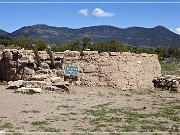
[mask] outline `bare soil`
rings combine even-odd
[[[125,91],[104,87],[83,87],[71,86],[70,93],[64,92],[45,92],[41,94],[27,95],[29,94],[15,93],[9,89],[5,89],[5,86],[0,86],[0,134],[36,134],[40,133],[47,134],[57,133],[68,134],[126,134],[130,133],[137,134],[179,134],[180,130],[180,97],[179,93],[173,93],[156,89],[146,90],[138,90]]]

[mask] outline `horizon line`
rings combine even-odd
[[[149,2],[151,1],[147,2],[138,2],[140,1],[134,2],[114,2],[116,1],[108,2],[82,2],[78,1],[74,2],[54,2],[56,1],[52,2],[54,1],[50,2],[44,2],[46,1],[42,2],[35,2],[37,1],[31,2],[30,1],[24,2],[19,2],[21,1],[13,2],[9,2],[5,1],[7,2],[3,1],[5,2],[0,2],[0,4],[180,4],[180,2],[164,2],[166,1],[162,2]]]
[[[126,29],[136,27],[148,29],[152,29],[159,26],[165,27],[166,29],[171,30],[167,27],[159,24],[158,26],[158,24],[150,27],[144,26],[136,26],[138,25],[131,26],[123,27],[112,25],[106,24],[108,25],[104,24],[106,25],[96,25],[82,26],[74,28],[69,26],[59,26],[47,24],[33,24],[29,25],[25,25],[18,28],[14,30],[10,31],[4,29],[0,27],[0,30],[2,30],[9,33],[12,33],[22,28],[27,27],[32,27],[38,25],[45,25],[49,27],[64,28],[75,29],[73,30],[78,29],[91,27],[102,26],[115,27],[121,29]],[[172,32],[174,32],[173,30]]]

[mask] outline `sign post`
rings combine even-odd
[[[78,67],[76,66],[67,65],[65,66],[65,70],[64,81],[70,80],[69,81],[69,83],[73,84],[72,83],[73,81],[77,81],[79,79],[77,78],[78,72]]]

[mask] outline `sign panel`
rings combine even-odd
[[[65,68],[65,75],[72,75],[77,76],[78,74],[78,68],[79,67],[75,66],[66,65]]]

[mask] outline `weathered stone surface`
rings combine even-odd
[[[65,51],[64,54],[65,59],[67,57],[78,57],[79,59],[80,53],[81,52],[75,51]]]
[[[170,75],[165,75],[167,76],[160,76],[156,77],[151,81],[154,83],[154,87],[157,88],[161,88],[167,90],[179,92],[180,86],[179,79],[178,81],[179,77],[174,76]]]
[[[43,81],[48,78],[49,78],[49,75],[48,74],[45,74],[41,75],[35,75],[30,78],[30,80],[35,81]]]
[[[42,93],[44,91],[40,88],[33,88],[21,87],[22,88],[18,88],[15,92],[21,92],[25,94],[26,93]]]
[[[107,52],[102,52],[98,54],[101,56],[109,57],[109,53]]]
[[[54,77],[50,78],[50,79],[52,83],[62,82],[63,80],[63,78],[61,77]]]
[[[119,52],[110,52],[109,55],[112,56],[117,56],[121,53]]]
[[[23,86],[23,80],[19,80],[17,81],[9,81],[8,84],[8,88],[11,89],[15,89],[19,88]]]
[[[43,69],[50,69],[49,65],[46,63],[41,63],[42,70]]]
[[[24,81],[23,84],[24,86],[32,88],[40,88],[44,89],[49,86],[52,85],[52,82],[48,81]]]
[[[152,79],[156,76],[161,75],[161,68],[158,59],[157,55],[151,54],[136,54],[128,52],[121,52],[123,53],[115,52],[109,52],[111,53],[104,52],[99,54],[97,51],[83,51],[83,56],[81,59],[80,53],[76,51],[54,52],[55,65],[56,68],[56,62],[60,62],[56,69],[51,69],[51,64],[49,56],[46,51],[39,51],[39,55],[41,59],[42,63],[42,70],[37,69],[37,62],[33,60],[35,56],[32,50],[22,50],[18,53],[23,55],[18,61],[12,61],[13,57],[10,50],[3,51],[1,60],[0,61],[0,79],[7,81],[12,80],[17,80],[19,79],[50,82],[56,82],[55,79],[53,80],[49,78],[59,77],[63,80],[64,72],[63,67],[68,64],[71,65],[77,65],[79,70],[78,81],[80,81],[82,85],[95,86],[99,85],[112,87],[125,90],[126,89],[148,88],[153,87]],[[15,53],[18,50],[14,50]],[[61,61],[64,57],[64,61]],[[46,63],[44,67],[43,63]],[[59,69],[60,65],[62,67]]]
[[[56,70],[56,75],[59,77],[63,78],[64,76],[64,70]]]
[[[59,90],[68,92],[69,90],[68,86],[67,86],[64,84],[55,84],[57,85],[53,85],[51,86],[46,88],[47,90],[54,91],[59,91]]]
[[[86,73],[92,73],[97,71],[97,66],[93,64],[87,63],[83,66],[83,72]]]

